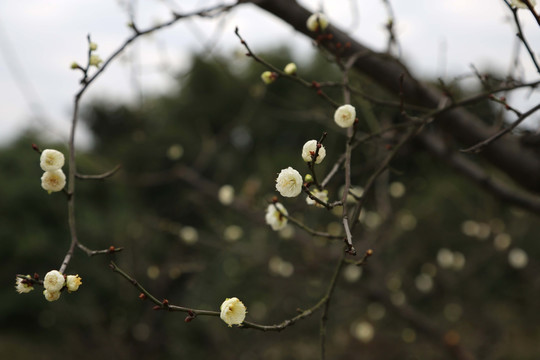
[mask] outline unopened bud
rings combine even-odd
[[[90,50],[93,51],[97,50],[97,46],[98,47],[96,43],[92,42],[90,42],[89,47]]]
[[[309,184],[309,183],[313,182],[313,178],[311,174],[306,174],[304,178],[304,182]]]
[[[266,84],[270,84],[274,82],[277,78],[277,74],[273,72],[267,71],[266,71],[262,73],[261,76],[262,81]]]
[[[292,63],[287,64],[284,69],[284,72],[289,75],[293,75],[296,74],[297,70],[297,68],[296,64],[291,62]]]

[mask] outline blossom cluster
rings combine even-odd
[[[79,290],[78,289],[82,283],[81,278],[77,275],[69,275],[65,276],[57,270],[52,270],[47,273],[44,279],[43,284],[45,289],[43,293],[45,297],[48,301],[54,301],[59,299],[61,290],[65,287],[69,293]]]
[[[64,155],[59,151],[51,149],[46,149],[41,153],[40,160],[40,166],[44,173],[41,178],[41,184],[42,188],[50,193],[60,191],[66,186],[66,177],[62,170],[65,160]]]
[[[64,288],[70,293],[77,291],[82,283],[80,275],[68,275],[66,276],[56,270],[51,270],[45,276],[43,282],[44,289],[43,294],[47,301],[54,301],[59,299],[61,292]],[[15,287],[16,291],[20,294],[29,292],[33,290],[33,281],[29,275],[24,278],[17,277]]]

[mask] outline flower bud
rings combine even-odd
[[[270,84],[274,82],[277,78],[277,74],[273,72],[267,71],[266,71],[262,73],[261,76],[262,81],[266,84]]]
[[[328,18],[322,13],[313,13],[307,20],[306,25],[308,29],[309,30],[313,32],[324,31],[328,26]]]
[[[306,183],[310,183],[313,182],[313,178],[311,174],[306,174],[304,178],[304,182]]]
[[[92,52],[93,51],[97,50],[97,46],[98,47],[96,43],[92,42],[90,42],[89,44],[89,48]]]
[[[82,283],[81,278],[77,275],[68,275],[66,278],[66,285],[68,292],[72,292],[77,291],[79,287]]]
[[[295,63],[291,62],[292,63],[287,64],[284,69],[284,72],[289,75],[295,75],[297,71],[297,67]]]

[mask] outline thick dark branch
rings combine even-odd
[[[435,88],[417,81],[400,61],[386,54],[377,53],[355,40],[332,25],[328,29],[333,35],[333,41],[322,43],[331,51],[335,50],[331,47],[338,42],[342,44],[351,43],[350,47],[342,56],[362,53],[354,65],[355,69],[366,75],[393,94],[398,94],[400,90],[399,77],[405,73],[403,88],[406,103],[435,109],[446,99],[445,95]],[[482,152],[482,156],[506,173],[518,183],[529,190],[540,193],[540,157],[533,151],[522,146],[517,138],[511,137],[504,137],[495,142]],[[458,108],[439,114],[434,120],[450,135],[465,146],[471,146],[489,137],[491,132],[489,127],[473,114],[462,108]],[[302,33],[316,40],[317,34],[309,32],[306,27],[306,20],[311,14],[293,0],[252,0],[256,5],[280,18]]]

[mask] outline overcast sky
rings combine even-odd
[[[178,11],[187,11],[208,6],[220,2],[213,0],[126,0],[122,1],[100,0],[1,0],[0,5],[0,145],[6,143],[31,124],[49,138],[65,141],[69,128],[73,96],[78,88],[79,73],[69,68],[73,60],[84,64],[87,51],[86,35],[90,34],[99,47],[97,53],[105,60],[130,34],[126,8],[130,2],[135,10],[136,23],[142,29],[170,18],[171,7]],[[93,84],[83,100],[83,104],[97,98],[113,101],[138,101],[139,89],[146,97],[157,92],[165,93],[173,85],[172,76],[188,66],[191,54],[199,52],[211,44],[215,45],[214,51],[232,57],[243,50],[233,32],[236,25],[255,51],[285,45],[294,48],[298,58],[312,55],[312,46],[309,40],[278,19],[250,5],[241,5],[224,17],[210,20],[202,19],[183,21],[172,27],[138,41]],[[507,73],[510,68],[515,41],[515,27],[510,13],[502,0],[390,0],[395,14],[397,34],[403,51],[402,57],[418,76],[427,77],[441,76],[447,79],[471,72],[471,63],[481,71],[496,70]],[[314,11],[322,7],[334,25],[352,33],[354,37],[377,50],[384,50],[387,35],[383,27],[389,17],[382,0],[301,0],[302,4]],[[520,10],[525,32],[535,51],[540,51],[540,28],[526,10]],[[512,104],[523,110],[540,101],[538,93],[521,92],[510,99]],[[520,72],[530,81],[538,78],[535,68],[522,50]],[[531,127],[538,126],[537,117],[528,121]],[[78,134],[81,143],[86,142],[84,130]],[[236,61],[250,61],[247,57]]]

